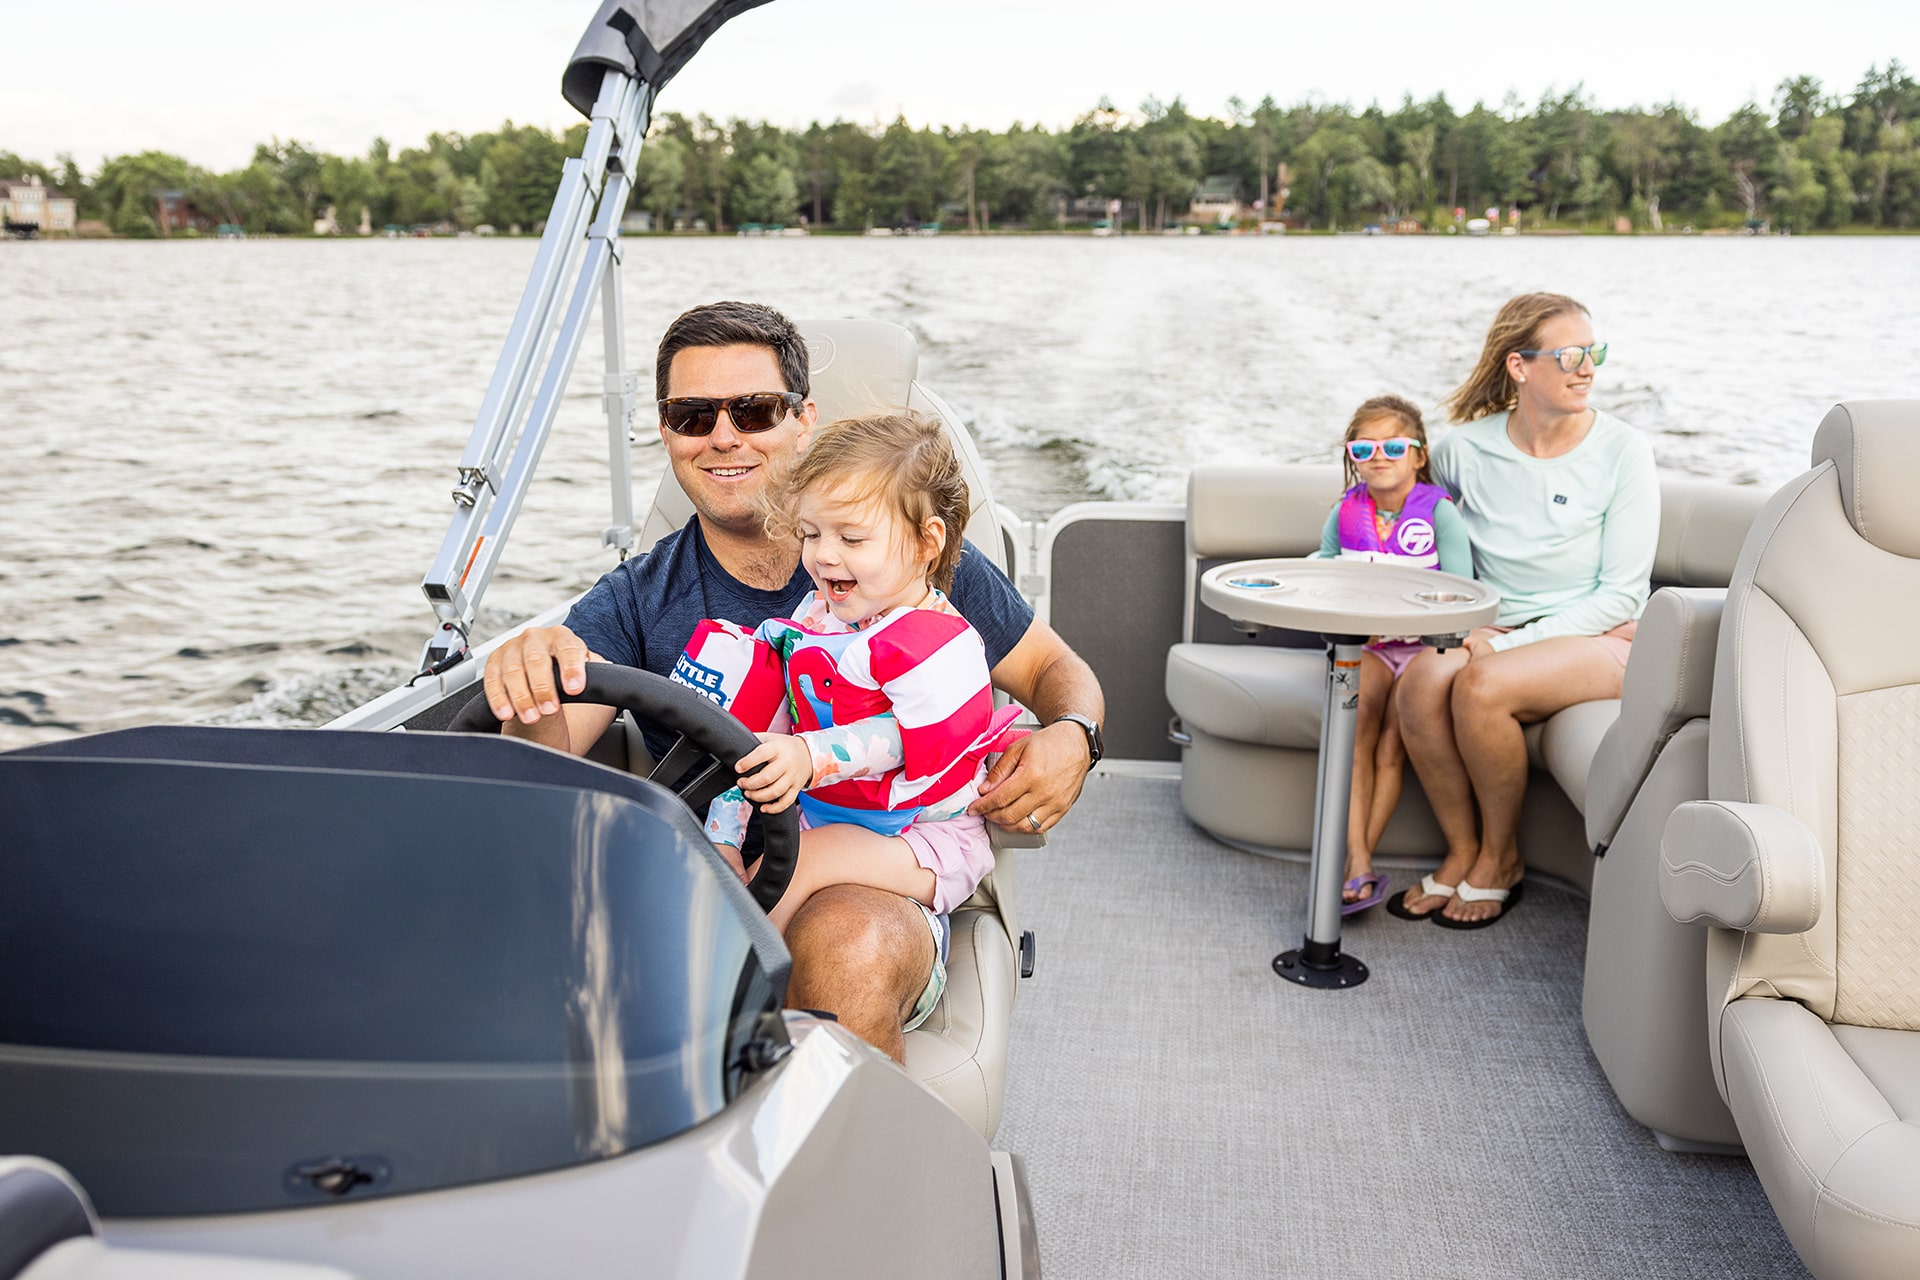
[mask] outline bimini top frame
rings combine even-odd
[[[725,21],[768,0],[606,0],[583,37],[563,77],[563,95],[592,122],[580,155],[567,160],[535,261],[460,463],[450,526],[421,587],[440,621],[422,655],[421,674],[439,674],[467,657],[470,630],[535,471],[573,368],[596,295],[601,303],[606,366],[603,401],[608,422],[612,518],[601,539],[624,558],[634,544],[630,430],[639,401],[639,376],[626,368],[619,273],[620,227],[632,189],[630,160],[641,148],[656,94]]]

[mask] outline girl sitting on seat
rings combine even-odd
[[[983,642],[943,594],[958,563],[970,504],[966,480],[946,429],[930,419],[892,415],[842,421],[821,432],[794,467],[768,487],[769,530],[799,540],[803,564],[817,586],[789,619],[769,619],[751,636],[762,671],[775,671],[784,694],[773,724],[751,710],[742,686],[721,698],[763,741],[736,764],[741,784],[713,802],[707,834],[744,878],[740,847],[750,800],[773,814],[798,801],[804,834],[792,882],[769,916],[781,929],[812,894],[835,883],[864,885],[908,896],[934,916],[963,904],[993,864],[983,819],[966,813],[986,772],[986,758],[1022,735],[1010,727],[1019,709],[994,710]],[[715,670],[703,651],[717,640],[747,641],[740,629],[709,621],[696,632],[684,661]]]
[[[1349,486],[1325,523],[1319,557],[1360,559],[1441,570],[1470,578],[1474,573],[1466,528],[1447,493],[1431,482],[1425,429],[1419,408],[1403,398],[1385,394],[1365,401],[1355,412],[1345,433],[1343,467]],[[1416,638],[1376,637],[1363,649],[1342,912],[1347,915],[1377,904],[1386,896],[1387,877],[1372,871],[1373,854],[1400,795],[1406,757],[1390,696],[1392,684],[1422,647]]]

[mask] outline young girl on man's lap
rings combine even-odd
[[[909,896],[935,915],[964,903],[993,864],[983,820],[966,812],[986,771],[986,757],[1011,743],[1016,707],[995,713],[983,643],[941,590],[951,582],[970,505],[966,482],[947,432],[937,422],[910,416],[884,416],[838,422],[818,435],[791,471],[768,486],[769,531],[799,540],[802,562],[817,587],[789,619],[770,619],[753,634],[763,659],[778,658],[785,724],[756,725],[762,744],[738,762],[740,786],[713,803],[707,834],[744,877],[739,849],[750,800],[772,814],[799,802],[805,836],[792,882],[769,916],[782,929],[811,895],[833,884],[863,885]],[[715,624],[702,624],[689,655],[712,635]]]
[[[1370,560],[1473,576],[1471,546],[1460,515],[1446,492],[1431,482],[1426,433],[1420,409],[1400,396],[1384,395],[1364,401],[1351,418],[1343,443],[1343,465],[1348,487],[1325,524],[1319,557]],[[1421,648],[1417,638],[1375,637],[1363,651],[1349,822],[1343,914],[1373,906],[1385,897],[1386,879],[1372,871],[1373,853],[1400,794],[1406,757],[1390,696],[1393,683]]]

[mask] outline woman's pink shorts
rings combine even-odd
[[[898,835],[912,849],[919,865],[933,872],[936,878],[932,909],[937,914],[950,913],[967,900],[995,864],[984,819],[974,815],[962,815],[948,820],[929,822],[915,822]],[[801,829],[813,826],[802,813]]]

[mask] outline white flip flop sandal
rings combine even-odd
[[[1407,899],[1415,890],[1409,889],[1387,901],[1386,905],[1389,913],[1397,917],[1410,920],[1425,920],[1436,916],[1444,908],[1434,908],[1428,911],[1416,913],[1408,910],[1405,904]],[[1421,895],[1445,898],[1455,895],[1457,886],[1439,883],[1430,873],[1421,878],[1419,888]]]
[[[1434,922],[1444,927],[1459,930],[1471,930],[1485,928],[1505,919],[1521,901],[1524,881],[1516,882],[1511,889],[1481,889],[1463,880],[1455,889],[1462,902],[1494,902],[1502,904],[1502,910],[1495,916],[1475,920],[1461,921],[1442,916],[1437,912],[1433,913]]]

